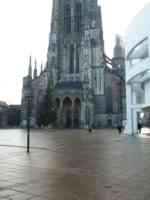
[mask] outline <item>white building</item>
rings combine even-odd
[[[126,62],[126,84],[127,106],[127,128],[128,134],[134,134],[137,132],[137,128],[138,120],[146,119],[146,118],[150,120],[150,113],[149,115],[150,107],[150,19],[150,4],[148,4],[138,15],[134,17],[134,18],[129,26],[125,36],[126,50],[127,61]],[[144,116],[145,118],[142,117]]]

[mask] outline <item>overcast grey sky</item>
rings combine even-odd
[[[4,0],[0,2],[0,25],[1,29],[0,34],[0,100],[6,101],[9,104],[17,104],[21,102],[22,77],[27,74],[29,58],[31,54],[34,60],[36,56],[40,71],[40,66],[42,60],[45,64],[47,51],[50,26],[52,0]],[[149,0],[99,0],[99,5],[101,2],[102,10],[103,24],[105,44],[106,53],[110,56],[112,55],[112,50],[114,43],[114,38],[116,33],[122,35],[132,18],[139,10],[143,8],[145,4],[149,2]]]

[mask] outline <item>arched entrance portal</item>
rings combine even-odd
[[[58,98],[56,98],[55,103],[56,110],[59,110],[60,106],[60,99]]]
[[[80,123],[81,107],[81,102],[79,98],[77,98],[73,101],[72,102],[71,98],[67,97],[63,100],[63,107],[62,112],[63,126],[66,128],[80,128]]]
[[[66,97],[63,102],[63,123],[65,128],[72,128],[72,102],[70,98],[68,97]]]
[[[80,119],[81,107],[81,103],[79,98],[76,98],[74,102],[73,113],[73,124],[74,128],[79,128],[80,126]]]

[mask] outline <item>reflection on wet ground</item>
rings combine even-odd
[[[148,127],[143,127],[141,130],[141,134],[139,134],[139,137],[148,138],[150,138],[150,128]]]
[[[0,130],[0,199],[5,200],[59,200],[148,200],[150,196],[150,175],[149,171],[150,165],[150,138],[135,137],[117,134],[117,130],[110,130],[105,129],[101,130],[94,130],[91,134],[86,130],[47,130],[43,131],[39,130],[33,130],[31,133],[31,152],[28,156],[26,152],[26,132],[22,130]]]

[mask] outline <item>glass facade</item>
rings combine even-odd
[[[136,46],[135,45],[129,53],[127,57],[127,59],[130,63],[130,67],[131,66],[135,65],[139,63],[145,59],[148,58],[149,54],[148,43],[148,38],[144,38],[143,40],[139,42]]]

